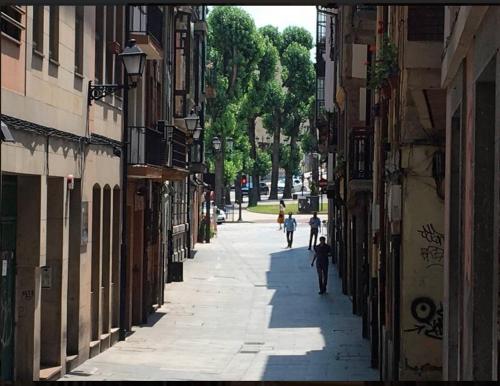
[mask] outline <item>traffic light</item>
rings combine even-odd
[[[243,186],[247,184],[247,177],[246,175],[242,175],[241,180],[241,185]]]

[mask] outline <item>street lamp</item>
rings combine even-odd
[[[226,140],[227,147],[228,151],[232,151],[233,147],[234,141],[232,137],[228,137]]]
[[[214,137],[212,140],[212,144],[214,149],[216,152],[220,151],[222,143],[218,137]]]
[[[198,124],[193,134],[193,138],[194,140],[198,140],[200,137],[202,131],[202,127]]]
[[[188,133],[192,135],[194,137],[196,131],[198,126],[199,119],[198,115],[195,114],[194,110],[191,110],[190,114],[186,117],[184,118],[186,126]]]
[[[117,56],[121,59],[127,78],[124,84],[113,84],[93,85],[91,80],[89,82],[88,99],[88,105],[90,106],[93,100],[98,100],[115,93],[120,90],[135,88],[138,80],[143,74],[146,61],[146,55],[136,44],[135,39],[129,40],[127,47]]]

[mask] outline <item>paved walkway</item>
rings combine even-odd
[[[219,235],[212,243],[199,245],[195,258],[185,263],[184,282],[167,284],[166,293],[167,303],[152,317],[148,325],[135,328],[135,332],[124,342],[120,342],[100,355],[87,361],[61,380],[328,380],[378,380],[378,372],[370,368],[369,343],[361,338],[361,319],[351,314],[351,301],[341,293],[336,271],[330,267],[328,295],[318,296],[316,272],[310,265],[311,257],[305,246],[308,233],[307,225],[299,224],[292,250],[285,249],[285,236],[277,230],[277,224],[259,223],[225,224],[219,227]]]

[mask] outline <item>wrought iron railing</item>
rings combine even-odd
[[[364,129],[353,129],[350,136],[349,167],[350,171],[349,175],[350,179],[372,179],[373,147],[373,131],[368,128]]]
[[[163,13],[158,6],[131,6],[130,33],[133,34],[148,34],[153,38],[160,47],[163,47],[163,37],[162,33],[163,27]]]
[[[166,166],[167,162],[167,143],[165,133],[160,130],[145,127],[129,126],[129,135],[128,158],[129,164],[146,164],[160,166]]]

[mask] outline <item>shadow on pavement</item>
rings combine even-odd
[[[310,337],[308,347],[317,345],[318,349],[300,353],[301,341],[292,334],[289,338],[290,355],[268,355],[262,380],[302,380],[306,381],[347,380],[364,380],[368,375],[373,380],[373,369],[370,369],[370,359],[368,345],[361,337],[361,321],[350,312],[352,307],[350,299],[341,293],[339,280],[335,277],[336,273],[335,265],[330,264],[327,295],[319,295],[316,267],[311,267],[312,254],[304,247],[272,253],[270,269],[267,273],[267,287],[276,290],[270,303],[272,310],[269,327],[279,329],[309,329],[306,334],[302,334],[300,339]]]

